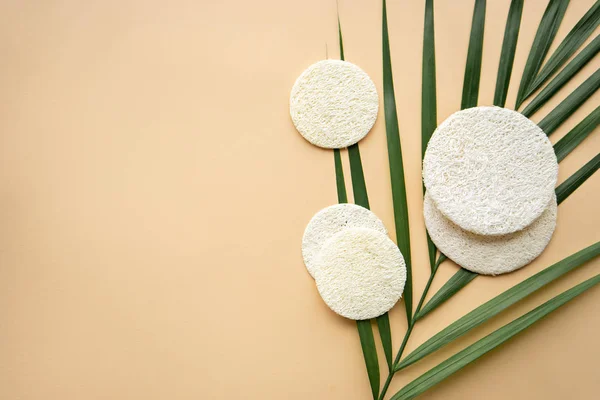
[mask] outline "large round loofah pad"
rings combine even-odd
[[[558,163],[551,143],[543,131],[532,121],[515,111],[497,107],[476,107],[454,113],[439,126],[432,136],[426,151],[423,164],[423,177],[426,188],[439,211],[464,230],[483,235],[501,235],[518,231],[529,225],[542,214],[554,194],[558,170]]]
[[[374,318],[383,314],[391,309],[401,297],[404,289],[406,278],[406,266],[402,255],[395,243],[384,234],[373,230],[362,228],[351,228],[340,232],[335,235],[324,244],[318,259],[319,268],[316,277],[317,288],[325,303],[336,313],[350,319],[361,320]]]
[[[302,241],[302,253],[306,267],[311,276],[315,277],[315,270],[319,267],[316,263],[316,259],[324,243],[337,233],[345,229],[360,227],[372,229],[387,235],[387,231],[383,223],[374,213],[367,209],[357,205],[343,203],[345,204],[338,204],[327,207],[315,214],[308,224],[305,230]]]
[[[375,122],[378,111],[378,96],[374,83],[366,73],[357,66],[346,61],[334,60],[323,60],[312,65],[299,76],[292,89],[290,99],[290,112],[293,123],[302,136],[314,145],[325,148],[344,148],[356,143],[367,135]]]
[[[556,196],[554,196],[541,216],[530,225],[521,231],[510,234],[498,236],[491,236],[477,235],[462,229],[448,220],[435,206],[430,196],[426,193],[424,204],[424,214],[426,226],[432,240],[440,251],[463,268],[479,274],[490,275],[496,275],[511,272],[526,265],[540,255],[550,241],[556,226],[557,210]]]

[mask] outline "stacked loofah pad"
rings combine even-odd
[[[325,242],[330,239],[336,234],[348,228],[356,228],[360,227],[375,230],[387,236],[387,231],[383,223],[374,213],[367,209],[357,205],[343,203],[345,204],[338,204],[327,207],[315,214],[307,226],[304,233],[302,243],[302,253],[306,267],[311,276],[315,277],[315,269],[319,268],[317,259]]]
[[[383,223],[368,209],[352,204],[337,204],[321,210],[311,219],[304,233],[302,251],[307,270],[315,279],[319,293],[327,305],[335,312],[347,318],[358,320],[374,318],[390,310],[401,297],[406,279],[406,266],[402,255],[395,243],[389,239]]]
[[[430,236],[442,253],[463,267],[477,273],[492,275],[514,271],[530,262],[540,254],[549,242],[556,224],[556,201],[554,190],[557,181],[558,165],[552,145],[543,131],[534,123],[518,112],[498,107],[477,107],[457,112],[441,123],[432,136],[426,151],[423,164],[423,176],[426,189],[424,212],[425,220]]]

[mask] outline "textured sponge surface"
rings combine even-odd
[[[529,225],[543,213],[554,194],[558,170],[558,163],[551,143],[543,131],[532,121],[515,111],[497,107],[476,107],[454,113],[438,127],[432,136],[427,148],[423,164],[424,183],[431,198],[440,212],[464,230],[483,235],[502,235],[518,231]]]
[[[335,312],[347,318],[358,320],[374,318],[390,310],[401,297],[406,279],[406,266],[402,255],[395,243],[384,234],[374,230],[362,228],[350,228],[337,233],[324,244],[318,259],[319,267],[315,276],[318,290],[326,304]]]
[[[308,224],[303,235],[302,246],[302,253],[306,267],[311,276],[315,277],[315,269],[319,268],[316,263],[316,259],[321,249],[325,242],[337,233],[345,229],[360,227],[372,229],[387,235],[387,231],[383,223],[374,213],[367,209],[357,205],[344,203],[333,205],[325,208],[316,213]]]
[[[290,112],[293,123],[302,136],[314,145],[325,148],[344,148],[356,143],[368,134],[376,119],[378,111],[378,95],[374,84],[367,74],[357,66],[349,62],[337,60],[323,60],[312,65],[299,76],[292,89],[290,99]]]
[[[489,236],[473,234],[462,229],[443,216],[436,207],[428,193],[426,193],[424,203],[424,215],[428,233],[438,249],[449,258],[464,268],[479,274],[496,275],[513,271],[524,266],[540,255],[550,241],[556,225],[557,211],[556,196],[553,197],[543,213],[531,225],[520,231],[510,234],[498,236]]]

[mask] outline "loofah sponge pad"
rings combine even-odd
[[[463,230],[443,216],[436,207],[428,193],[426,193],[424,203],[424,216],[427,229],[432,240],[440,251],[462,267],[478,274],[495,275],[511,272],[524,266],[540,255],[550,241],[556,225],[557,211],[557,203],[554,195],[544,212],[529,226],[518,232],[500,236],[491,236],[477,235]]]
[[[367,209],[357,205],[343,203],[345,204],[338,204],[327,207],[315,214],[308,224],[305,230],[302,241],[302,253],[306,267],[311,276],[315,277],[315,269],[319,267],[316,264],[316,259],[324,243],[337,233],[345,229],[360,227],[372,229],[387,235],[387,231],[383,223],[374,213]]]
[[[401,297],[406,279],[406,266],[402,255],[395,243],[384,234],[374,230],[362,228],[352,228],[341,231],[328,240],[324,245],[318,259],[319,267],[315,276],[318,290],[325,303],[336,313],[350,319],[359,320],[374,318],[383,314],[391,309]]]
[[[497,107],[477,107],[456,112],[444,121],[433,134],[426,150],[423,165],[424,183],[438,210],[453,222],[465,230],[482,235],[501,235],[518,231],[529,225],[542,214],[554,194],[558,170],[558,163],[551,143],[543,131],[532,121],[515,111]]]
[[[374,84],[367,74],[357,66],[348,62],[337,60],[323,60],[312,65],[299,76],[292,89],[290,99],[290,112],[293,123],[302,136],[314,145],[325,148],[344,148],[356,143],[367,135],[375,122],[378,111],[378,95]]]

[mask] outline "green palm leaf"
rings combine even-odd
[[[423,48],[422,71],[422,92],[421,125],[422,147],[422,157],[423,159],[430,138],[437,126],[436,72],[435,59],[434,13],[433,6],[433,0],[426,0],[425,10],[424,31]],[[427,238],[430,267],[433,271],[435,260],[437,250],[428,233],[426,233]]]
[[[408,213],[402,155],[394,90],[387,20],[386,0],[383,0],[382,38],[383,56],[383,76],[384,108],[388,154],[396,234],[397,243],[404,257],[407,270],[407,277],[403,295],[406,309],[407,319],[410,323],[412,316],[412,277]]]
[[[392,354],[393,351],[392,346],[391,328],[390,324],[389,315],[390,314],[386,313],[376,318],[379,332],[380,332],[380,337],[382,341],[382,345],[388,368],[391,371],[393,365]]]
[[[569,196],[582,184],[597,171],[600,166],[600,154],[597,154],[596,156],[560,185],[556,188],[557,201],[559,204],[565,200]]]
[[[597,127],[600,122],[600,105],[586,117],[566,135],[555,144],[554,147],[555,152],[558,162],[562,161],[569,153],[573,150]]]
[[[580,70],[600,51],[600,36],[598,36],[589,44],[554,78],[550,82],[527,106],[522,113],[525,115],[532,115],[548,101],[555,94]]]
[[[336,179],[336,183],[338,198],[338,203],[347,203],[347,195],[346,190],[343,170],[341,156],[339,149],[334,149],[334,160]]]
[[[583,104],[600,86],[600,69],[599,69],[593,74],[555,108],[543,119],[537,125],[548,135],[552,134],[557,128]],[[527,113],[523,115],[529,116]]]
[[[390,399],[394,400],[411,400],[487,353],[510,339],[576,297],[600,282],[600,274],[580,284],[552,298],[538,307],[481,339],[438,365],[408,384]]]
[[[363,354],[367,368],[368,376],[373,395],[373,399],[377,399],[379,394],[380,376],[378,361],[373,332],[370,320],[356,320]]]
[[[417,319],[421,319],[446,301],[467,285],[469,283],[479,275],[475,273],[461,268],[438,290],[438,291],[414,318]]]
[[[509,86],[513,65],[519,32],[523,7],[524,0],[511,0],[504,36],[497,77],[493,104],[499,107],[504,107]]]
[[[538,73],[560,25],[564,16],[566,10],[570,0],[550,0],[538,27],[522,76],[517,96],[517,101],[514,109],[518,109],[524,100],[525,96]]]
[[[570,271],[576,268],[600,254],[600,241],[556,263],[495,297],[459,319],[435,335],[420,346],[400,362],[397,369],[405,368],[449,343],[503,311],[507,308]]]
[[[348,147],[348,153],[349,157],[352,186],[354,197],[354,202],[359,205],[368,209],[370,208],[366,187],[360,152],[358,144],[355,144]]]
[[[472,21],[469,45],[463,85],[461,109],[471,108],[477,106],[479,90],[482,58],[483,41],[485,18],[486,0],[476,0],[475,3]]]
[[[600,23],[600,0],[596,2],[572,29],[549,59],[545,64],[538,75],[533,82],[524,98],[528,97],[534,92],[567,61],[594,31]]]

